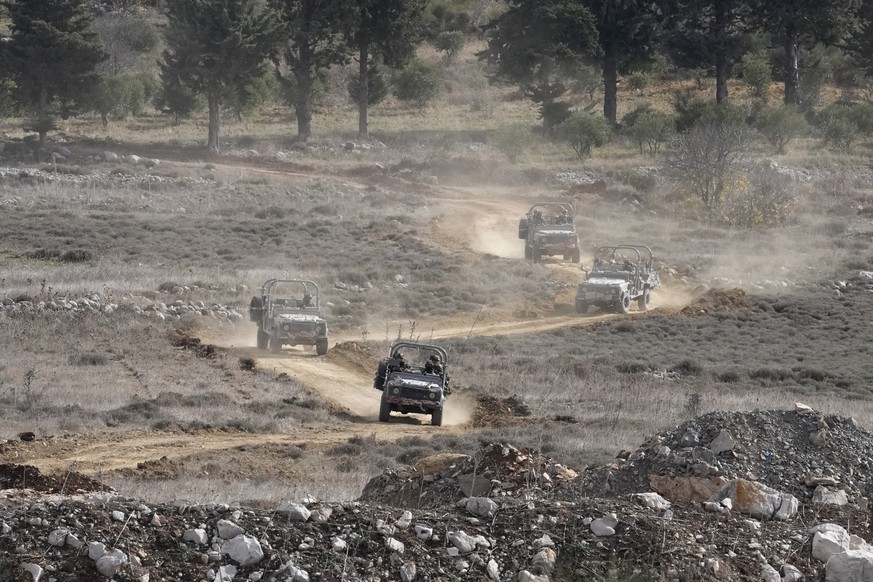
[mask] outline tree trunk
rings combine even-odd
[[[368,31],[364,29],[364,25],[369,23],[362,23],[359,41],[359,81],[358,104],[359,118],[359,137],[365,139],[369,138],[368,125],[369,77],[368,57],[369,49],[369,36]]]
[[[730,74],[730,64],[724,54],[720,53],[716,57],[716,102],[720,104],[726,101],[728,97],[728,81]]]
[[[39,143],[40,150],[46,147],[47,133],[49,125],[48,118],[48,97],[46,88],[44,86],[40,92],[40,96],[38,105],[37,116]]]
[[[604,103],[603,110],[604,116],[614,127],[617,123],[617,58],[613,47],[604,47],[605,53],[603,58],[602,71],[604,90]]]
[[[301,47],[300,56],[300,70],[295,72],[298,88],[295,106],[298,129],[298,137],[303,141],[308,140],[311,136],[312,104],[312,72],[311,55],[308,55],[309,51],[304,51]]]
[[[786,68],[786,75],[784,83],[784,103],[790,105],[800,105],[799,84],[798,43],[798,35],[795,30],[789,29],[786,33],[785,40]]]
[[[728,80],[731,70],[731,64],[725,52],[726,48],[725,38],[728,33],[728,18],[726,5],[722,2],[715,2],[715,20],[714,24],[715,30],[715,36],[720,39],[719,46],[716,53],[715,71],[716,73],[716,102],[720,104],[727,100],[728,96]]]
[[[208,102],[209,117],[208,132],[208,140],[207,147],[212,153],[220,154],[220,130],[221,118],[220,120],[221,108],[220,99],[217,95],[211,94],[207,96]]]

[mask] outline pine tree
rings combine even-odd
[[[493,77],[516,83],[529,98],[540,105],[541,114],[545,128],[549,130],[568,116],[569,105],[558,100],[567,90],[567,83],[582,58],[599,54],[598,35],[595,16],[577,0],[510,0],[507,10],[490,23],[487,30],[488,48],[479,55],[493,67]]]
[[[280,18],[283,49],[279,70],[280,79],[293,95],[298,127],[298,136],[304,141],[311,136],[312,105],[315,81],[319,72],[332,65],[347,61],[347,53],[341,36],[348,13],[342,0],[270,0],[272,6]],[[288,74],[283,74],[282,65],[287,66]]]
[[[95,69],[106,57],[97,35],[92,28],[93,20],[84,0],[3,0],[2,4],[8,11],[11,24],[10,40],[3,44],[1,57],[9,77],[15,84],[18,103],[33,116],[29,129],[38,132],[41,147],[45,145],[47,133],[55,128],[56,117],[73,114],[87,105],[88,96],[98,79]]]
[[[658,10],[651,0],[582,0],[582,4],[586,6],[595,17],[599,43],[601,50],[601,66],[604,89],[604,117],[615,126],[617,119],[617,87],[618,71],[632,61],[638,61],[650,57],[654,49],[658,30],[657,20]]]
[[[783,47],[785,54],[784,103],[791,105],[800,105],[802,100],[799,90],[800,82],[799,49],[803,43],[811,45],[817,42],[836,43],[851,35],[857,29],[859,12],[864,0],[757,0],[755,13],[761,28]]]
[[[669,31],[666,44],[674,60],[683,67],[709,69],[715,73],[716,83],[716,101],[722,104],[728,97],[728,84],[733,68],[741,57],[745,49],[744,35],[752,29],[752,8],[748,0],[671,0],[667,10]]]
[[[369,100],[368,91],[370,85],[369,77],[375,61],[380,61],[389,67],[398,68],[406,64],[414,54],[421,37],[423,24],[424,0],[347,0],[349,4],[348,10],[350,14],[346,31],[346,41],[349,47],[357,56],[359,68],[358,94],[357,101],[359,112],[359,136],[365,138],[369,136],[368,117]]]
[[[264,9],[258,0],[171,0],[167,7],[166,49],[161,64],[161,76],[166,93],[204,96],[208,104],[209,122],[207,147],[213,152],[220,153],[221,112],[226,100],[233,95],[239,95],[247,85],[263,73],[276,41],[276,22],[273,13]]]

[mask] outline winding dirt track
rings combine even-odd
[[[298,428],[283,434],[254,434],[224,431],[207,431],[181,434],[142,430],[93,434],[51,439],[27,448],[0,451],[0,457],[11,462],[27,462],[46,472],[58,472],[72,468],[91,475],[136,467],[138,463],[165,457],[170,460],[183,459],[204,452],[224,451],[240,446],[306,443],[316,451],[344,442],[351,436],[364,432],[386,440],[436,431],[463,432],[472,418],[476,402],[462,394],[455,393],[448,399],[443,428],[431,427],[427,416],[412,415],[393,417],[390,424],[377,421],[380,393],[372,388],[372,371],[336,355],[316,357],[313,351],[292,348],[275,357],[254,348],[254,327],[249,334],[223,338],[203,337],[204,341],[220,345],[236,356],[255,357],[259,368],[287,374],[330,403],[333,412],[346,412],[330,426]],[[434,196],[446,211],[443,225],[434,235],[437,243],[456,250],[516,259],[523,258],[522,245],[516,237],[517,219],[529,208],[521,197],[486,191],[431,187]],[[585,317],[565,315],[535,319],[462,324],[457,321],[428,321],[422,328],[432,330],[428,339],[524,334],[588,325],[614,316],[608,314]],[[216,163],[226,170],[274,174],[292,178],[311,178],[317,176],[254,166]],[[574,278],[579,275],[578,266],[557,261],[544,263]],[[354,339],[334,336],[332,342]]]

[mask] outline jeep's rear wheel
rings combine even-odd
[[[431,426],[441,426],[443,421],[443,408],[434,409],[431,414]]]
[[[576,300],[576,309],[577,313],[582,314],[587,313],[589,309],[589,305],[587,301],[583,300]]]
[[[271,353],[276,354],[280,354],[282,346],[282,341],[276,336],[272,336],[269,340],[269,345]]]
[[[323,356],[327,354],[328,350],[328,340],[318,340],[316,344],[316,352],[318,356]]]
[[[257,345],[258,349],[266,350],[269,346],[269,334],[265,331],[259,326],[257,333]]]
[[[519,220],[518,229],[518,235],[519,239],[526,239],[528,235],[528,222],[527,218],[523,218]]]
[[[618,308],[620,313],[627,314],[630,310],[630,296],[626,293],[621,296],[619,300],[619,304]]]
[[[382,399],[380,406],[379,419],[380,422],[389,422],[390,416],[391,407],[389,403]]]
[[[650,303],[650,293],[649,289],[645,289],[642,295],[639,296],[638,301],[638,307],[640,311],[647,311]]]

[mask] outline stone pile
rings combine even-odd
[[[100,294],[91,294],[82,297],[59,296],[33,297],[26,295],[0,298],[0,317],[54,313],[97,315],[111,315],[120,310],[130,313],[151,317],[158,320],[177,321],[187,315],[208,317],[233,322],[244,320],[243,310],[235,307],[214,303],[208,304],[203,301],[186,301],[179,299],[167,301],[152,300],[142,296],[126,296],[118,301]]]
[[[610,499],[551,500],[536,496],[468,497],[434,509],[402,509],[358,502],[324,503],[312,499],[284,502],[273,510],[258,510],[226,505],[151,505],[103,492],[71,497],[17,489],[0,492],[0,570],[9,582],[47,582],[51,580],[115,580],[119,582],[149,582],[153,580],[184,580],[194,582],[348,580],[471,580],[545,582],[552,580],[623,579],[636,571],[641,578],[670,581],[703,580],[819,580],[827,570],[827,582],[846,582],[857,579],[839,575],[861,564],[873,568],[867,543],[856,534],[866,515],[853,509],[820,506],[823,516],[809,510],[802,519],[762,523],[736,512],[707,512],[692,504],[672,504],[656,495],[639,495]]]
[[[422,459],[414,466],[388,470],[368,482],[363,491],[361,499],[366,501],[403,507],[437,507],[455,502],[465,497],[492,497],[496,499],[517,497],[540,496],[545,492],[564,487],[577,478],[577,473],[546,456],[528,449],[518,449],[507,443],[493,443],[483,446],[476,455],[440,454]]]
[[[610,465],[589,470],[579,482],[578,492],[583,495],[612,496],[654,490],[669,498],[705,502],[728,481],[736,479],[759,483],[804,502],[840,505],[862,502],[873,486],[873,461],[868,454],[873,446],[873,435],[859,427],[853,418],[821,414],[798,402],[794,410],[739,412],[716,412],[702,416],[651,438],[636,451],[623,453]]]

